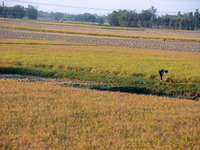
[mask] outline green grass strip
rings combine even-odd
[[[16,66],[0,66],[0,74],[14,74],[29,75],[46,77],[65,78],[79,80],[88,81],[92,81],[102,83],[104,83],[110,86],[109,90],[112,91],[130,92],[137,93],[153,94],[160,95],[180,96],[193,97],[198,97],[200,93],[200,84],[190,83],[173,83],[161,82],[157,80],[141,78],[132,77],[128,76],[112,75],[108,74],[104,74],[85,72],[67,71],[56,69],[48,69],[32,67]],[[102,87],[91,87],[91,88],[95,89],[99,89]]]

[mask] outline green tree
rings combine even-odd
[[[30,19],[37,19],[38,15],[38,11],[37,10],[34,6],[30,5],[28,5],[28,8],[26,10],[26,16]]]
[[[107,20],[110,25],[115,26],[119,26],[118,17],[119,16],[118,12],[114,11],[112,13],[108,15]]]
[[[177,20],[173,18],[170,18],[169,27],[169,28],[174,29],[176,29],[176,22]]]
[[[182,15],[182,16],[180,20],[180,29],[183,30],[194,30],[195,24],[195,22],[194,17],[192,12],[188,13],[186,15],[186,13]]]
[[[15,6],[10,8],[8,14],[9,12],[9,17],[14,18],[20,18],[21,19],[25,16],[26,12],[23,6],[17,5]]]
[[[104,20],[101,18],[97,18],[97,24],[98,22],[100,26],[101,25],[104,24]]]
[[[96,21],[96,17],[93,15],[89,13],[85,13],[83,14],[77,15],[74,20],[77,21],[91,22],[94,23]]]
[[[150,12],[147,10],[142,10],[142,13],[139,14],[139,26],[142,27],[150,27],[150,25],[151,17],[152,17]]]
[[[118,19],[119,25],[125,27],[137,27],[137,13],[134,11],[120,10],[119,9],[118,15],[119,13]]]
[[[2,17],[7,18],[9,14],[9,8],[4,6],[5,5],[1,6],[0,7],[0,17]]]
[[[180,31],[182,28],[181,20],[182,16],[180,11],[178,11],[177,16],[178,20],[177,21],[177,26],[178,24]]]
[[[60,20],[64,17],[64,13],[56,12],[55,13],[51,12],[50,14],[50,18],[51,17],[56,20]]]
[[[150,22],[150,26],[152,27],[156,27],[157,25],[157,19],[156,18],[152,16]]]
[[[183,18],[181,18],[180,23],[180,30],[185,30],[186,28],[186,20]]]
[[[96,17],[94,15],[90,15],[88,18],[90,22],[94,23],[96,21]]]
[[[165,28],[169,28],[170,23],[170,19],[169,15],[165,15],[167,16],[162,16],[161,19],[161,25]]]
[[[150,9],[146,10],[141,10],[143,11],[139,14],[138,18],[139,20],[139,24],[137,24],[141,27],[148,27],[148,28],[153,26],[156,22],[156,13],[157,9],[156,8],[152,6]]]
[[[188,20],[189,28],[188,30],[194,30],[195,26],[195,20],[192,12],[191,12],[189,13],[188,14],[188,18],[187,16]]]
[[[194,14],[194,19],[195,29],[199,29],[200,27],[200,14],[198,9],[196,9],[196,12]]]

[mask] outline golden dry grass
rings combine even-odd
[[[200,106],[200,101],[194,101],[160,97],[121,93],[103,92],[86,89],[77,89],[65,87],[44,85],[37,83],[24,83],[8,80],[0,80],[0,140],[0,148],[3,149],[200,149]]]

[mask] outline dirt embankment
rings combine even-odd
[[[90,36],[82,35],[62,34],[52,33],[37,32],[31,31],[25,31],[6,29],[0,29],[0,38],[7,38],[20,39],[41,40],[51,40],[66,41],[84,43],[94,43],[98,44],[114,46],[119,47],[140,48],[147,49],[168,50],[182,51],[195,52],[200,52],[200,44],[197,42],[193,42],[175,41],[171,41],[165,40],[167,41],[157,40],[139,39],[123,38],[103,37]]]

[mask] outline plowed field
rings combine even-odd
[[[152,40],[148,39],[137,39],[123,38],[105,37],[101,37],[82,35],[67,34],[49,33],[30,31],[25,31],[6,29],[0,29],[0,38],[7,38],[22,39],[43,40],[49,40],[68,41],[72,42],[89,43],[96,43],[105,45],[109,45],[119,47],[141,48],[145,49],[149,49],[170,50],[183,51],[194,52],[200,52],[200,43],[196,42],[173,41]]]

